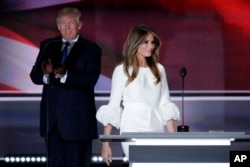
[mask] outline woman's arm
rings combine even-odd
[[[125,86],[126,78],[123,72],[122,66],[118,66],[114,71],[112,77],[111,95],[110,96],[109,104],[104,106],[100,107],[97,113],[97,117],[98,121],[102,123],[104,126],[104,130],[103,134],[106,135],[110,135],[112,131],[113,126],[117,128],[119,128],[120,124],[121,108],[120,104],[122,99],[123,91]],[[112,161],[112,151],[110,147],[110,143],[107,141],[103,141],[102,143],[102,147],[101,154],[105,163],[109,166]]]
[[[170,120],[168,120],[166,126],[166,130],[169,132],[176,132],[175,123],[176,122],[172,119]]]
[[[102,143],[102,147],[101,154],[105,163],[109,166],[112,161],[112,152],[108,141],[103,141]],[[104,135],[110,135],[112,131],[112,126],[113,125],[109,124],[108,125],[104,127]]]

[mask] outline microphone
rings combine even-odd
[[[185,67],[182,67],[180,70],[180,74],[182,78],[182,125],[178,126],[177,129],[178,132],[189,132],[189,126],[185,125],[184,124],[184,78],[187,74],[187,71]]]
[[[187,73],[187,71],[185,67],[182,67],[180,70],[180,75],[183,77],[185,77]]]

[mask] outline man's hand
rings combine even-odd
[[[53,72],[53,64],[51,63],[51,59],[48,59],[48,61],[44,61],[42,64],[41,69],[42,67],[42,72],[46,75],[48,75]]]
[[[66,68],[64,64],[60,64],[62,65],[58,68],[57,68],[54,70],[55,78],[59,78],[63,77],[66,73]]]

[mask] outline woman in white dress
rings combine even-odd
[[[176,132],[175,121],[180,119],[180,112],[176,105],[170,101],[170,95],[165,70],[163,66],[158,61],[158,56],[160,44],[160,39],[152,28],[144,25],[137,25],[131,29],[125,42],[123,48],[123,53],[124,59],[123,63],[117,66],[114,70],[112,77],[112,83],[110,99],[108,104],[100,107],[96,116],[99,122],[101,122],[104,126],[104,134],[107,135],[111,134],[113,126],[120,129],[120,133],[127,132],[162,132],[166,131],[171,132]],[[109,167],[112,160],[112,152],[110,148],[109,142],[102,142],[102,149],[101,153],[104,160]],[[128,158],[128,144],[132,144],[124,142],[122,146],[124,153]]]

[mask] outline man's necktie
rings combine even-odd
[[[67,42],[63,45],[65,45],[63,51],[62,52],[62,56],[61,63],[64,64],[66,60],[68,52],[68,47],[70,44],[71,43]]]

